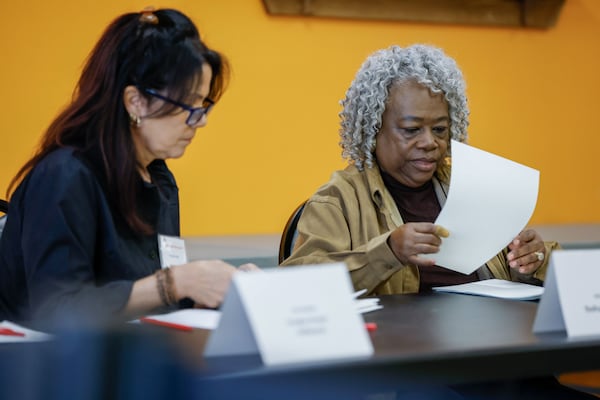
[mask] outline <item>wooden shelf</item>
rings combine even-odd
[[[269,14],[295,16],[386,20],[428,23],[474,25],[510,26],[538,28],[548,28],[553,26],[557,20],[565,0],[263,0],[266,9]]]

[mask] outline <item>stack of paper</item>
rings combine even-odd
[[[366,288],[358,291],[353,294],[354,302],[356,309],[357,313],[363,314],[383,308],[383,306],[379,304],[379,298],[374,297],[370,298],[359,299],[357,298],[366,292]]]
[[[539,299],[543,293],[544,289],[543,287],[522,283],[496,279],[479,281],[463,284],[439,287],[433,287],[434,291],[466,294],[518,300],[532,300]]]
[[[355,302],[356,311],[361,314],[363,314],[383,308],[383,306],[379,304],[379,298],[366,298],[364,299],[356,299]]]

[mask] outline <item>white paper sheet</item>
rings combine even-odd
[[[363,299],[354,299],[354,303],[357,313],[362,314],[381,309],[384,307],[379,304],[379,298],[365,298]]]
[[[543,287],[528,284],[497,279],[491,279],[480,281],[450,286],[436,287],[433,288],[434,291],[455,293],[475,295],[508,299],[521,300],[532,300],[539,299],[542,295],[544,291]]]
[[[356,308],[357,313],[364,314],[369,312],[378,310],[383,308],[383,306],[379,304],[380,299],[375,297],[371,297],[363,298],[359,299],[359,297],[366,293],[368,289],[361,289],[361,290],[354,292],[352,296],[354,300],[354,304]]]
[[[511,242],[527,224],[535,208],[539,185],[539,171],[512,161],[453,140],[451,144],[452,148],[452,173],[448,197],[442,210],[435,223],[447,229],[450,233],[449,238],[443,238],[439,253],[422,256],[433,258],[437,265],[466,274],[470,274],[490,259]]]
[[[215,329],[218,325],[221,314],[220,311],[205,309],[184,309],[176,311],[170,313],[147,316],[149,318],[160,321],[196,328],[207,329]],[[139,320],[134,321],[138,322]]]
[[[23,342],[34,342],[50,340],[54,337],[49,334],[42,332],[29,329],[17,324],[5,320],[5,321],[0,322],[0,329],[5,328],[24,335],[25,336],[0,335],[0,343]]]
[[[221,316],[221,312],[217,310],[201,309],[184,309],[168,313],[153,315],[148,315],[147,318],[163,322],[171,323],[187,327],[214,330],[218,325]],[[379,303],[379,299],[372,297],[361,299],[355,298],[366,292],[366,288],[364,291],[355,292],[353,296],[353,302],[358,314],[363,314],[383,308]],[[132,323],[139,323],[139,320],[133,320]],[[0,341],[3,339],[0,336]]]

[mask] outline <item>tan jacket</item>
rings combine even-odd
[[[392,197],[383,182],[377,166],[366,168],[362,172],[351,165],[344,170],[335,172],[328,183],[323,186],[308,200],[298,225],[298,238],[291,256],[283,262],[282,266],[345,262],[350,272],[356,290],[366,288],[369,294],[394,294],[419,292],[419,269],[413,265],[403,265],[395,256],[387,243],[391,231],[404,223]],[[480,279],[495,278],[508,280],[530,282],[532,278],[517,273],[509,268],[506,259],[507,249],[504,249],[476,271]],[[434,187],[441,205],[446,202],[447,187],[434,178]],[[544,280],[548,257],[532,277],[538,280]],[[554,242],[546,242],[547,254],[558,245]]]

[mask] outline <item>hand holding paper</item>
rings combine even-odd
[[[446,202],[435,223],[449,230],[449,236],[443,239],[439,252],[431,257],[435,259],[436,264],[462,273],[469,274],[485,263],[515,238],[528,222],[535,208],[539,183],[539,171],[533,169],[453,140],[451,144],[452,152],[452,173],[449,194]]]
[[[433,266],[436,262],[432,259],[433,253],[437,253],[444,237],[448,237],[449,233],[444,227],[427,222],[410,222],[401,225],[390,233],[389,244],[396,257],[404,264],[412,264],[420,266]]]

